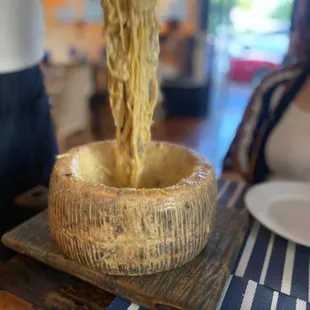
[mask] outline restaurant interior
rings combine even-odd
[[[161,28],[159,39],[160,48],[158,72],[159,94],[151,128],[152,140],[168,142],[190,148],[206,158],[213,167],[217,184],[217,208],[227,208],[228,212],[220,211],[216,221],[216,236],[206,248],[204,259],[180,272],[173,270],[169,276],[139,276],[129,280],[122,275],[101,277],[95,272],[67,262],[47,241],[47,215],[39,213],[46,209],[48,192],[41,184],[20,194],[14,201],[16,217],[7,221],[6,231],[34,216],[40,217],[37,223],[32,222],[6,234],[0,247],[0,310],[47,309],[67,310],[84,309],[183,309],[189,310],[220,309],[227,310],[310,309],[310,275],[309,268],[310,250],[309,218],[305,219],[305,213],[290,212],[290,218],[301,235],[307,235],[308,240],[290,238],[290,231],[285,226],[281,211],[276,217],[280,219],[275,230],[266,219],[266,225],[260,224],[265,220],[259,212],[249,211],[258,221],[246,217],[244,197],[251,183],[259,183],[259,173],[254,168],[253,179],[225,173],[225,163],[233,142],[253,125],[237,130],[249,117],[248,104],[254,101],[253,96],[275,71],[283,70],[295,61],[294,36],[308,0],[157,0],[156,12]],[[108,68],[104,38],[104,16],[99,0],[42,0],[44,13],[44,56],[40,65],[49,99],[60,159],[73,149],[90,143],[115,139],[115,125],[109,99],[108,82]],[[30,245],[28,250],[22,249],[28,241]],[[255,132],[255,139],[260,140],[259,132]],[[272,199],[267,190],[266,201]],[[38,248],[41,237],[43,248]],[[30,232],[30,226],[39,233]],[[178,280],[177,284],[170,279],[174,277]],[[238,172],[244,169],[241,163]],[[66,171],[68,179],[72,175]],[[310,7],[307,12],[310,20]]]
[[[179,21],[184,44],[182,59],[182,72],[178,78],[169,77],[169,72],[162,66],[162,74],[161,89],[162,97],[156,109],[153,130],[153,139],[177,142],[192,147],[208,158],[215,167],[218,176],[220,173],[222,160],[233,137],[256,82],[272,70],[281,66],[289,44],[289,26],[293,4],[289,1],[288,20],[272,22],[269,28],[260,32],[251,29],[251,20],[240,29],[231,22],[234,6],[225,0],[200,1],[196,0],[183,1],[158,1],[157,10],[162,27],[162,36],[165,32],[167,21],[175,19]],[[60,1],[46,0],[44,4],[45,18],[45,44],[48,66],[44,66],[47,89],[53,103],[53,110],[59,147],[61,152],[94,139],[110,139],[114,132],[113,122],[105,94],[107,90],[107,68],[105,60],[102,24],[102,14],[99,1],[85,0]],[[274,48],[265,51],[265,46],[247,46],[255,36],[262,36],[262,41],[278,32],[279,40],[284,41],[282,50]],[[247,55],[242,51],[238,54],[235,49],[253,49],[254,60],[247,61]],[[278,59],[265,61],[261,56],[262,52],[271,58]]]

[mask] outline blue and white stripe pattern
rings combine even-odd
[[[273,290],[256,282],[235,276],[230,276],[219,302],[216,310],[270,310],[310,310],[310,304],[303,300],[286,295]],[[116,298],[112,304],[108,308],[108,310],[144,310],[143,308],[120,298]]]
[[[293,243],[282,238],[272,233],[257,222],[254,222],[230,277],[227,282],[217,307],[217,310],[248,310],[252,309],[257,310],[292,310],[310,310],[310,249]],[[231,183],[227,181],[219,185],[218,199],[219,203],[230,207],[244,208],[243,194],[246,189],[244,185]],[[143,308],[117,297],[114,302],[110,305],[109,310],[141,310]]]
[[[260,225],[259,223],[255,222],[251,229],[250,233],[245,244],[243,251],[237,263],[233,274],[240,277],[254,281],[271,289],[305,301],[310,302],[309,270],[310,256],[310,249],[286,240],[272,233],[268,230]]]
[[[113,302],[107,309],[110,310],[144,310],[143,308],[138,306],[138,305],[131,303],[128,301],[121,298],[116,298]]]
[[[303,310],[310,309],[310,304],[303,300],[295,298],[273,290],[256,282],[235,276],[231,276],[228,281],[227,290],[220,300],[218,305],[217,310],[251,310],[249,309],[258,310],[277,310],[275,309],[284,310]]]

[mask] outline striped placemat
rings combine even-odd
[[[310,304],[303,300],[295,298],[273,290],[254,281],[235,276],[231,276],[227,282],[221,298],[218,304],[217,310],[267,310],[305,310],[310,309]]]
[[[254,281],[281,293],[310,302],[310,286],[309,282],[310,262],[310,249],[286,240],[272,233],[257,222],[254,222],[247,239],[243,250],[238,260],[232,273],[237,276]]]
[[[234,268],[232,274],[261,284],[281,293],[310,302],[310,249],[286,240],[276,235],[261,225],[256,221],[254,221],[244,247]],[[242,184],[238,184],[224,181],[219,185],[219,203],[229,207],[244,208],[244,194],[247,188]]]
[[[235,276],[230,276],[230,277],[226,284],[216,310],[278,310],[310,310],[310,304],[303,300],[295,298],[273,290],[256,282]],[[108,310],[143,310],[142,307],[120,298],[116,298],[112,304],[108,308]]]
[[[245,207],[244,200],[244,195],[248,187],[245,183],[238,183],[232,182],[225,180],[219,180],[218,183],[218,204],[223,205],[228,208],[243,208]]]

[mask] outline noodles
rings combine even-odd
[[[139,187],[140,176],[143,170],[144,150],[151,138],[150,130],[152,122],[154,109],[157,101],[158,89],[156,77],[158,62],[159,46],[158,41],[159,25],[157,21],[155,12],[156,0],[101,0],[104,11],[104,36],[107,54],[107,61],[109,73],[108,85],[110,96],[110,102],[115,123],[117,144],[116,149],[116,167],[114,183],[121,187]]]

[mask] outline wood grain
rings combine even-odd
[[[2,240],[5,245],[15,250],[38,260],[52,267],[66,272],[107,291],[130,300],[147,308],[156,308],[169,307],[178,309],[199,310],[214,310],[226,280],[229,275],[246,233],[248,226],[248,213],[243,209],[236,209],[219,206],[217,212],[217,220],[211,238],[203,251],[191,262],[181,268],[152,276],[142,277],[119,277],[107,276],[90,270],[83,266],[73,262],[64,257],[52,240],[49,235],[47,212],[45,211],[29,221],[4,235]]]
[[[38,262],[32,259],[22,255],[18,255],[5,263],[0,264],[0,287],[5,290],[17,296],[23,300],[27,300],[29,304],[40,309],[49,310],[75,310],[82,309],[93,310],[106,309],[112,302],[115,296],[80,280],[66,273],[58,271],[44,264]],[[13,299],[7,299],[7,303],[14,306],[15,304]],[[21,308],[26,310],[27,308]]]
[[[0,291],[0,310],[31,310],[35,309],[31,304],[5,291]],[[37,309],[39,310],[39,308],[35,308]]]

